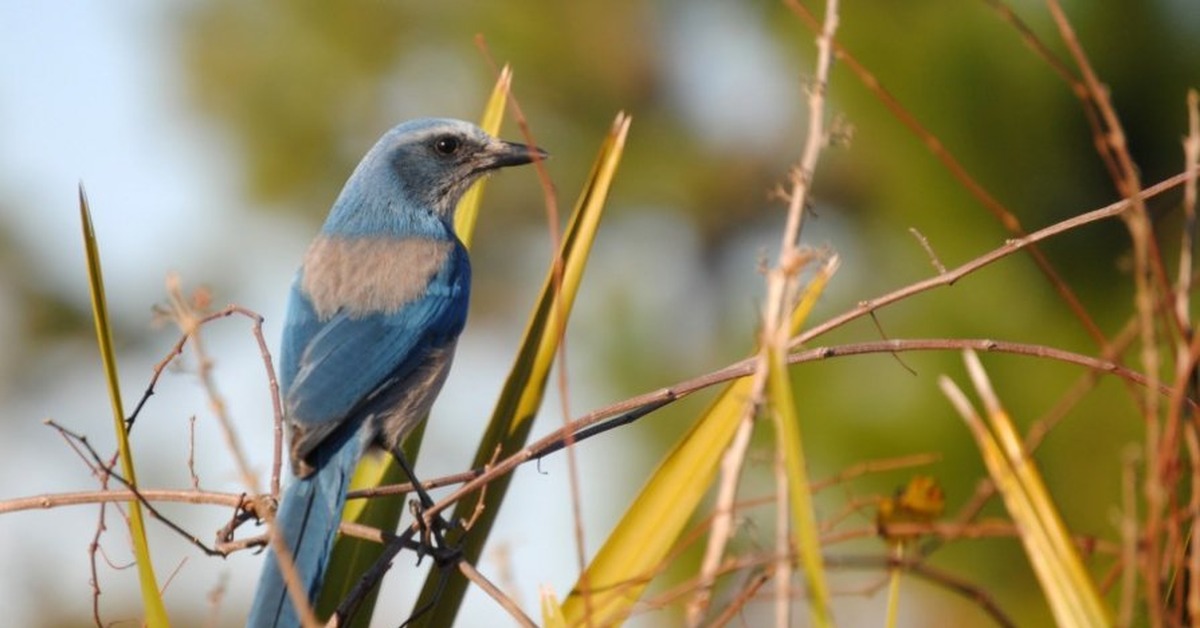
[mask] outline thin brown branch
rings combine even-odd
[[[902,339],[856,343],[816,348],[791,354],[789,361],[794,364],[844,356],[890,352],[927,351],[937,351],[969,349],[985,352],[995,352],[1041,358],[1077,365],[1098,372],[1110,374],[1143,387],[1149,387],[1150,379],[1140,373],[1113,361],[1042,345],[987,339],[939,339]],[[1171,389],[1161,385],[1156,390],[1157,394],[1165,396],[1170,395]],[[1194,405],[1197,400],[1183,400]]]
[[[216,583],[206,596],[208,603],[208,612],[203,624],[204,628],[217,628],[221,625],[220,622],[221,608],[226,598],[226,594],[228,589],[229,577],[227,573],[222,573],[218,578]]]
[[[1072,407],[1096,386],[1105,372],[1087,369],[1076,381],[1051,409],[1032,423],[1026,433],[1024,440],[1024,448],[1031,453],[1037,450],[1046,436],[1067,414]],[[974,519],[996,492],[996,485],[989,476],[981,480],[974,495],[960,507],[955,519],[960,522],[968,522]],[[1137,331],[1135,321],[1131,321],[1119,332],[1102,352],[1101,360],[1112,360],[1114,356],[1121,354],[1133,340]],[[921,553],[928,555],[936,549],[939,543],[934,540],[923,545]]]
[[[578,432],[639,408],[676,400],[708,387],[752,374],[754,369],[753,359],[747,359],[719,370],[595,410],[559,430],[548,435],[492,467],[459,473],[425,482],[426,487],[439,487],[465,482],[464,486],[434,507],[443,510],[456,500],[478,489],[491,480],[524,462],[540,457],[562,440],[562,431],[568,428]],[[1077,365],[1098,373],[1110,374],[1146,386],[1147,378],[1115,362],[1045,346],[986,339],[895,339],[815,348],[790,354],[789,363],[799,364],[841,357],[911,351],[943,351],[969,348],[979,351],[1013,354],[1053,360]],[[128,501],[135,496],[131,491],[102,490],[55,494],[46,494],[0,501],[0,514],[81,504]],[[243,503],[243,495],[206,491],[157,489],[146,489],[138,491],[146,501],[165,501],[240,507]],[[814,483],[814,491],[863,473],[925,463],[930,455],[926,454],[857,466],[830,479]],[[408,483],[353,493],[355,498],[362,498],[411,491]],[[1172,390],[1162,387],[1158,393],[1168,396]],[[1194,405],[1194,400],[1184,400]]]
[[[792,557],[790,533],[792,527],[788,488],[789,480],[782,448],[776,447],[773,467],[775,486],[774,504],[775,508],[775,558],[771,570],[771,576],[774,581],[774,607],[776,628],[788,628],[791,623],[791,603]]]
[[[874,494],[865,496],[851,496],[841,503],[840,507],[826,516],[821,523],[820,530],[823,540],[833,533],[835,528],[851,518],[858,517],[866,518],[866,511],[875,511],[885,498],[881,495]]]
[[[1069,20],[1057,0],[1045,0],[1063,41],[1080,71],[1090,99],[1103,121],[1103,151],[1111,154],[1118,167],[1115,184],[1120,194],[1134,201],[1121,216],[1130,234],[1133,250],[1135,305],[1138,314],[1141,345],[1141,367],[1150,379],[1152,389],[1156,388],[1161,361],[1154,313],[1155,287],[1161,287],[1161,294],[1169,294],[1166,275],[1144,202],[1138,195],[1141,189],[1140,174],[1129,152],[1123,127],[1111,103],[1107,90],[1098,78]],[[1155,601],[1162,599],[1161,576],[1164,565],[1160,537],[1172,488],[1164,484],[1158,470],[1175,464],[1177,453],[1163,435],[1171,428],[1160,424],[1158,395],[1145,391],[1144,406],[1147,429],[1145,443],[1149,472],[1145,483],[1146,515],[1143,527],[1145,552],[1141,555],[1149,625],[1163,626],[1163,607]]]
[[[1087,87],[1077,74],[1037,36],[1029,26],[1018,17],[1013,10],[999,0],[983,0],[987,5],[999,13],[1000,17],[1010,24],[1025,44],[1055,72],[1069,87],[1071,92],[1080,102],[1086,120],[1092,133],[1093,143],[1110,177],[1116,182],[1120,176],[1120,169],[1113,156],[1106,148],[1107,143],[1100,114],[1092,102]]]
[[[1122,508],[1120,513],[1119,528],[1122,545],[1121,564],[1123,568],[1121,574],[1122,578],[1117,620],[1117,626],[1128,627],[1133,624],[1137,593],[1137,583],[1139,547],[1139,537],[1137,509],[1137,467],[1139,462],[1137,450],[1131,447],[1124,457],[1122,468]]]
[[[100,608],[100,597],[102,593],[97,562],[97,556],[101,549],[100,540],[107,527],[105,521],[107,509],[103,504],[98,510],[98,516],[96,530],[87,548],[89,566],[91,574],[90,584],[92,591],[92,615],[95,625],[99,628],[103,627]]]
[[[760,574],[766,576],[765,582],[770,579],[770,566],[773,561],[773,552],[761,552],[736,556],[731,556],[722,563],[716,575],[721,578],[737,572],[750,569],[757,569]],[[672,587],[645,600],[641,605],[648,609],[662,609],[674,604],[685,597],[692,596],[696,588],[703,585],[697,576],[684,581]],[[719,622],[713,622],[707,625],[714,626]]]
[[[360,499],[367,499],[377,497],[396,495],[401,495],[413,492],[415,486],[410,482],[397,484],[385,485],[349,491],[347,495],[347,500]],[[428,490],[463,483],[479,476],[485,471],[486,467],[479,468],[422,481],[421,486]]]
[[[123,477],[111,469],[107,469],[106,477],[116,480],[120,484],[125,486],[135,500],[145,507],[148,513],[163,524],[206,554],[212,556],[221,555],[219,551],[209,547],[189,532],[159,511],[156,506],[147,499],[143,491],[135,488]],[[96,465],[100,466],[104,464],[100,455],[91,445],[86,436],[72,432],[63,426],[51,420],[46,420],[45,423],[66,437],[76,441],[88,454]]]
[[[714,628],[718,628],[728,625],[757,594],[760,588],[771,579],[771,575],[765,570],[755,572],[745,586],[741,588],[734,598],[710,624]]]
[[[827,533],[822,536],[823,547],[869,538],[936,537],[945,542],[986,538],[1018,538],[1021,532],[1012,521],[994,519],[966,523],[952,522],[897,522],[864,526]],[[1075,534],[1070,538],[1082,554],[1118,557],[1123,549],[1119,544],[1090,535]],[[926,560],[927,556],[915,554],[906,559],[912,561]]]
[[[787,212],[777,261],[766,273],[767,290],[763,305],[759,347],[755,358],[756,368],[735,439],[724,453],[720,468],[721,476],[716,513],[699,574],[700,583],[687,607],[688,625],[696,626],[706,611],[717,570],[732,532],[732,507],[754,419],[764,402],[770,356],[784,355],[791,332],[790,319],[800,293],[800,272],[814,256],[799,249],[799,242],[805,208],[820,156],[828,142],[825,103],[833,57],[831,43],[838,24],[838,0],[827,0],[824,21],[817,38],[817,55],[815,76],[808,88],[808,109],[807,132],[798,165],[789,173],[790,188],[787,192]],[[788,625],[790,618],[790,596],[778,587],[788,587],[790,579],[790,563],[776,564],[776,625]],[[823,581],[818,578],[816,585],[821,593],[816,596],[812,616],[818,624],[823,624],[827,615]],[[780,496],[777,505],[784,522],[790,520],[786,490]],[[783,538],[777,541],[777,547],[787,548],[789,526],[784,525],[777,531]],[[777,474],[786,489],[787,474],[781,476]],[[783,551],[777,560],[790,560]]]
[[[536,172],[543,192],[552,268],[552,282],[556,302],[561,296],[564,270],[563,261],[559,253],[562,237],[557,192],[541,155],[534,149],[532,164]],[[587,559],[578,464],[569,431],[565,443],[576,555],[580,576],[580,588],[583,592],[585,612],[589,625],[592,614],[590,588],[587,584]],[[552,309],[557,351],[557,383],[560,399],[561,420],[564,426],[569,423],[571,415],[569,377],[566,342],[567,313],[565,308],[557,307]],[[526,142],[533,148],[538,146],[528,121],[511,89],[506,94],[508,104]],[[475,43],[495,70],[495,65],[483,37],[479,35]]]
[[[816,38],[815,76],[808,88],[808,115],[806,135],[798,166],[792,173],[787,215],[777,262],[767,273],[760,345],[757,354],[757,370],[751,384],[751,398],[746,401],[748,408],[762,407],[768,402],[767,387],[771,365],[781,366],[793,328],[792,317],[802,295],[801,271],[812,262],[823,262],[827,273],[832,274],[837,258],[824,260],[799,244],[804,215],[819,160],[829,141],[826,119],[826,100],[833,61],[833,40],[840,21],[838,0],[826,0],[823,21]],[[815,546],[816,527],[802,451],[789,451],[788,447],[801,447],[798,433],[790,440],[782,437],[785,418],[779,408],[793,403],[790,394],[770,396],[771,416],[776,428],[776,555],[772,570],[775,581],[775,624],[781,628],[789,626],[791,618],[791,569],[793,557],[789,549],[792,529],[803,548],[800,560],[805,581],[810,594],[809,607],[811,621],[818,626],[831,625],[827,584],[819,550]],[[799,488],[793,493],[788,492],[789,484]],[[805,539],[812,539],[813,547],[805,545]]]
[[[192,348],[196,358],[196,372],[227,448],[234,461],[244,486],[251,493],[259,493],[257,478],[250,466],[228,411],[228,407],[213,378],[213,360],[208,354],[201,331],[200,321],[204,319],[209,298],[206,292],[200,290],[193,299],[185,298],[179,276],[173,273],[167,277],[167,289],[170,319],[176,324],[185,336],[190,336]]]
[[[275,511],[268,509],[265,520],[268,526],[267,541],[274,553],[274,558],[280,570],[290,602],[294,607],[301,624],[305,628],[314,628],[320,625],[313,608],[308,598],[308,592],[296,568],[294,558],[290,548],[282,535],[276,533],[275,518]]]
[[[942,274],[911,284],[879,297],[862,302],[856,307],[809,329],[792,340],[791,346],[796,347],[849,322],[891,304],[937,287],[949,286],[964,277],[1013,254],[1048,239],[1079,228],[1088,224],[1121,216],[1130,206],[1134,199],[1124,199],[1102,208],[1084,213],[1046,227],[1022,237],[1009,240],[1001,246]],[[1188,177],[1193,175],[1194,171],[1175,175],[1141,191],[1134,198],[1139,201],[1147,200],[1185,183]]]
[[[1185,170],[1192,173],[1185,182],[1183,203],[1184,223],[1181,235],[1180,262],[1177,282],[1175,312],[1179,327],[1184,330],[1185,343],[1193,332],[1190,316],[1190,301],[1193,272],[1193,262],[1197,224],[1196,212],[1197,208],[1197,172],[1200,168],[1200,93],[1195,88],[1188,91],[1187,101],[1189,132],[1183,143],[1185,156]]]
[[[188,418],[188,451],[186,463],[193,490],[201,491],[199,477],[197,474],[195,466],[195,433],[196,417],[193,415]]]
[[[1140,189],[1140,178],[1137,168],[1128,152],[1127,141],[1123,128],[1109,98],[1108,91],[1096,74],[1069,20],[1057,0],[1046,0],[1047,7],[1058,29],[1062,39],[1080,72],[1091,103],[1095,106],[1103,122],[1102,138],[1107,147],[1107,151],[1115,159],[1119,169],[1119,175],[1116,183],[1121,194],[1126,197],[1133,197]],[[1134,208],[1140,211],[1145,208]]]
[[[932,265],[939,274],[946,272],[946,268],[940,260],[926,236],[914,227],[910,227],[909,231],[923,248],[929,258]]]
[[[839,60],[843,62],[876,97],[894,117],[919,138],[931,153],[972,196],[997,219],[1006,231],[1019,239],[1025,239],[1026,233],[1015,214],[978,182],[936,136],[931,132],[888,91],[879,80],[836,40],[833,45]],[[1030,246],[1026,251],[1049,282],[1097,345],[1103,349],[1108,340],[1079,299],[1038,247]],[[796,0],[787,0],[786,4],[797,14],[811,31],[817,32],[821,26],[809,9]]]
[[[185,557],[181,559],[174,569],[168,574],[160,588],[159,593],[161,595],[165,594],[174,580],[182,570],[188,561],[188,557]]]
[[[1144,202],[1137,197],[1142,188],[1139,170],[1131,156],[1123,127],[1111,102],[1108,90],[1098,78],[1071,24],[1057,0],[1047,0],[1047,5],[1062,38],[1082,75],[1085,98],[1081,97],[1086,112],[1094,108],[1101,122],[1093,125],[1094,140],[1111,173],[1115,162],[1114,181],[1118,192],[1125,198],[1134,199],[1129,211],[1122,215],[1132,241],[1134,252],[1135,305],[1142,320],[1142,353],[1143,369],[1153,377],[1151,365],[1158,365],[1158,353],[1153,315],[1154,288],[1165,295],[1171,292],[1163,259]],[[1148,416],[1157,416],[1154,398],[1146,398]],[[1147,445],[1153,447],[1158,445],[1147,439]],[[1154,501],[1155,495],[1147,495]]]
[[[269,545],[270,541],[269,535],[265,533],[243,538],[222,540],[219,535],[218,540],[215,546],[218,551],[225,555],[232,554],[239,551],[251,550],[252,549],[257,550]]]
[[[1200,441],[1195,422],[1189,422],[1185,429],[1185,438],[1191,470],[1191,493],[1187,511],[1189,541],[1187,551],[1187,572],[1194,575],[1188,579],[1186,608],[1191,618],[1200,617],[1200,579],[1195,576],[1200,573],[1200,543],[1196,542],[1197,524],[1200,519]]]
[[[883,572],[893,568],[899,568],[924,580],[935,586],[965,598],[975,604],[999,626],[1016,626],[1010,617],[984,589],[948,572],[927,565],[919,559],[907,558],[899,561],[886,555],[842,555],[825,552],[824,563],[829,569],[856,570],[875,570]],[[719,576],[746,570],[756,570],[736,597],[710,625],[719,626],[728,624],[747,605],[756,599],[758,591],[770,579],[769,566],[774,560],[773,553],[761,553],[728,560],[723,564]],[[660,594],[644,605],[649,608],[662,608],[690,592],[696,583],[693,579]],[[1010,532],[1015,535],[1015,529],[1010,527]]]
[[[1100,380],[1101,372],[1089,370],[1081,374],[1049,411],[1033,422],[1026,434],[1025,447],[1030,452],[1036,450],[1044,439],[1082,398],[1093,389]],[[1098,356],[1101,360],[1118,362],[1117,358],[1125,352],[1135,339],[1137,331],[1136,320],[1131,320],[1113,337],[1108,347]]]
[[[870,474],[906,469],[933,464],[941,460],[943,456],[939,453],[919,453],[915,454],[861,462],[846,468],[826,479],[813,481],[810,489],[817,492],[834,485],[844,484],[854,479]]]
[[[456,564],[460,572],[468,579],[496,601],[512,618],[518,625],[528,628],[535,628],[536,624],[526,615],[516,603],[466,561],[460,559]]]
[[[971,601],[981,608],[997,625],[1004,627],[1014,627],[1018,625],[999,606],[993,597],[982,588],[948,572],[930,566],[922,562],[915,562],[910,559],[898,561],[892,557],[826,556],[826,562],[832,568],[857,569],[876,569],[899,568],[940,588],[959,595]]]
[[[359,580],[338,606],[326,625],[332,627],[347,625],[371,590],[375,588],[390,569],[394,559],[404,549],[414,547],[414,539],[421,526],[421,522],[415,521],[400,534],[379,530],[356,524],[352,524],[345,529],[370,535],[379,534],[378,540],[383,543],[383,550],[375,562],[364,572]],[[372,536],[359,536],[368,540],[377,540]]]
[[[1016,13],[1006,4],[999,0],[983,0],[983,2],[998,13],[1017,33],[1025,44],[1039,57],[1065,82],[1071,85],[1080,83],[1078,76],[1072,71],[1065,61],[1052,51]]]
[[[129,502],[140,497],[149,502],[168,502],[238,507],[242,502],[242,495],[238,494],[187,489],[140,489],[135,493],[129,490],[107,490],[45,494],[0,501],[0,515],[21,511],[40,510],[79,505]]]
[[[1175,376],[1170,388],[1171,392],[1167,407],[1167,414],[1163,429],[1162,442],[1162,451],[1170,451],[1173,455],[1160,457],[1159,466],[1149,470],[1155,473],[1163,486],[1170,486],[1175,484],[1174,474],[1177,470],[1178,465],[1167,463],[1176,459],[1183,419],[1195,416],[1195,406],[1189,408],[1186,403],[1192,390],[1197,366],[1200,361],[1200,336],[1195,336],[1177,355]]]
[[[1038,448],[1045,437],[1067,414],[1074,405],[1093,389],[1105,372],[1087,369],[1049,411],[1032,423],[1026,434],[1024,444],[1027,450],[1031,452]],[[1115,361],[1116,356],[1121,355],[1136,338],[1138,333],[1138,319],[1135,315],[1114,337],[1098,358],[1105,361]],[[960,521],[969,521],[978,514],[995,493],[995,487],[990,478],[984,478],[974,496],[959,509],[956,519]],[[936,543],[928,543],[923,551],[927,554],[936,547]],[[1159,304],[1159,308],[1170,309],[1170,304],[1167,300]]]
[[[239,314],[252,322],[252,334],[258,346],[267,379],[273,409],[275,434],[271,483],[270,490],[272,495],[279,495],[280,469],[282,465],[283,415],[278,383],[274,369],[270,351],[262,331],[263,318],[260,314],[242,306],[231,304],[220,310],[206,313],[199,311],[181,295],[176,277],[172,276],[168,281],[168,295],[171,310],[163,313],[177,323],[182,333],[165,357],[155,365],[146,389],[126,422],[131,428],[151,396],[155,394],[158,382],[166,368],[180,356],[189,340],[194,340],[198,351],[199,371],[204,382],[207,359],[199,343],[198,333],[202,327],[215,321]],[[254,476],[249,470],[234,432],[226,417],[222,423],[222,431],[243,476],[243,481],[252,492],[256,492]],[[214,398],[215,387],[206,386],[214,411],[221,411],[223,406],[219,397]],[[218,413],[219,421],[222,415]]]
[[[499,476],[510,472],[518,466],[560,448],[566,428],[578,433],[611,419],[619,422],[623,413],[640,413],[640,409],[647,406],[660,407],[713,385],[754,374],[756,361],[751,358],[710,373],[656,391],[633,397],[589,413],[496,463],[494,467],[476,476],[427,511],[436,514]],[[985,339],[913,339],[868,342],[817,348],[793,353],[788,357],[789,363],[796,364],[852,355],[913,351],[937,351],[971,349],[978,351],[1006,353],[1054,360],[1076,365],[1115,376],[1142,386],[1148,385],[1148,379],[1143,375],[1114,362],[1046,346]],[[1170,389],[1160,386],[1156,393],[1169,396]]]
[[[870,316],[871,321],[881,339],[886,341],[890,339],[876,313],[872,312]],[[917,375],[917,371],[909,365],[897,354],[892,354],[892,356],[899,365],[911,375]]]
[[[698,574],[698,584],[686,608],[687,626],[700,626],[711,598],[711,591],[722,562],[725,548],[734,532],[734,516],[736,507],[737,487],[753,430],[756,407],[748,402],[743,408],[743,412],[733,438],[722,455],[718,486],[705,550]]]

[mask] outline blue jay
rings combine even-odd
[[[457,340],[467,316],[471,272],[467,252],[453,230],[454,211],[461,196],[475,180],[499,168],[524,164],[547,155],[538,149],[499,140],[470,123],[448,119],[417,119],[398,125],[386,133],[358,164],[336,201],[320,233],[309,248],[291,289],[280,355],[280,381],[289,436],[292,479],[283,493],[272,531],[290,551],[297,572],[311,603],[319,591],[340,520],[350,477],[367,447],[378,445],[398,456],[404,436],[426,415],[447,376]],[[293,627],[300,623],[273,551],[268,550],[248,622],[249,627]]]

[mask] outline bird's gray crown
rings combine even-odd
[[[384,134],[358,165],[336,202],[324,229],[325,233],[333,235],[383,235],[439,237],[449,235],[455,207],[462,195],[475,180],[498,168],[529,163],[537,156],[544,157],[545,153],[519,144],[498,140],[470,122],[443,118],[421,118],[402,123]]]

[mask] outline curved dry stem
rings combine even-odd
[[[139,497],[148,502],[160,502],[183,503],[198,505],[216,505],[236,508],[244,504],[244,494],[207,491],[199,491],[192,489],[139,489],[136,494],[130,490],[100,490],[45,494],[0,501],[0,515],[21,511],[42,510],[71,506],[128,502]]]
[[[571,431],[577,441],[601,432],[594,427],[603,423],[607,429],[630,422],[623,419],[626,413],[638,418],[644,415],[643,409],[647,407],[659,408],[708,387],[755,373],[755,359],[751,358],[713,372],[664,388],[628,399],[591,412],[546,436],[481,473],[426,511],[431,516],[441,512],[460,499],[480,489],[495,478],[510,472],[519,465],[561,448],[567,430]],[[985,339],[899,339],[816,348],[791,354],[788,363],[796,364],[839,357],[877,353],[883,354],[910,351],[937,351],[971,349],[978,351],[1008,353],[1061,361],[1119,377],[1142,386],[1148,385],[1148,377],[1114,362],[1047,346]],[[1160,386],[1156,389],[1159,395],[1170,395],[1170,389]],[[1195,401],[1188,399],[1188,404],[1199,407]]]

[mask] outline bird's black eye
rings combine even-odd
[[[461,141],[458,137],[451,135],[445,135],[435,139],[433,145],[434,150],[441,155],[446,156],[450,156],[456,153],[459,149],[461,145]]]

